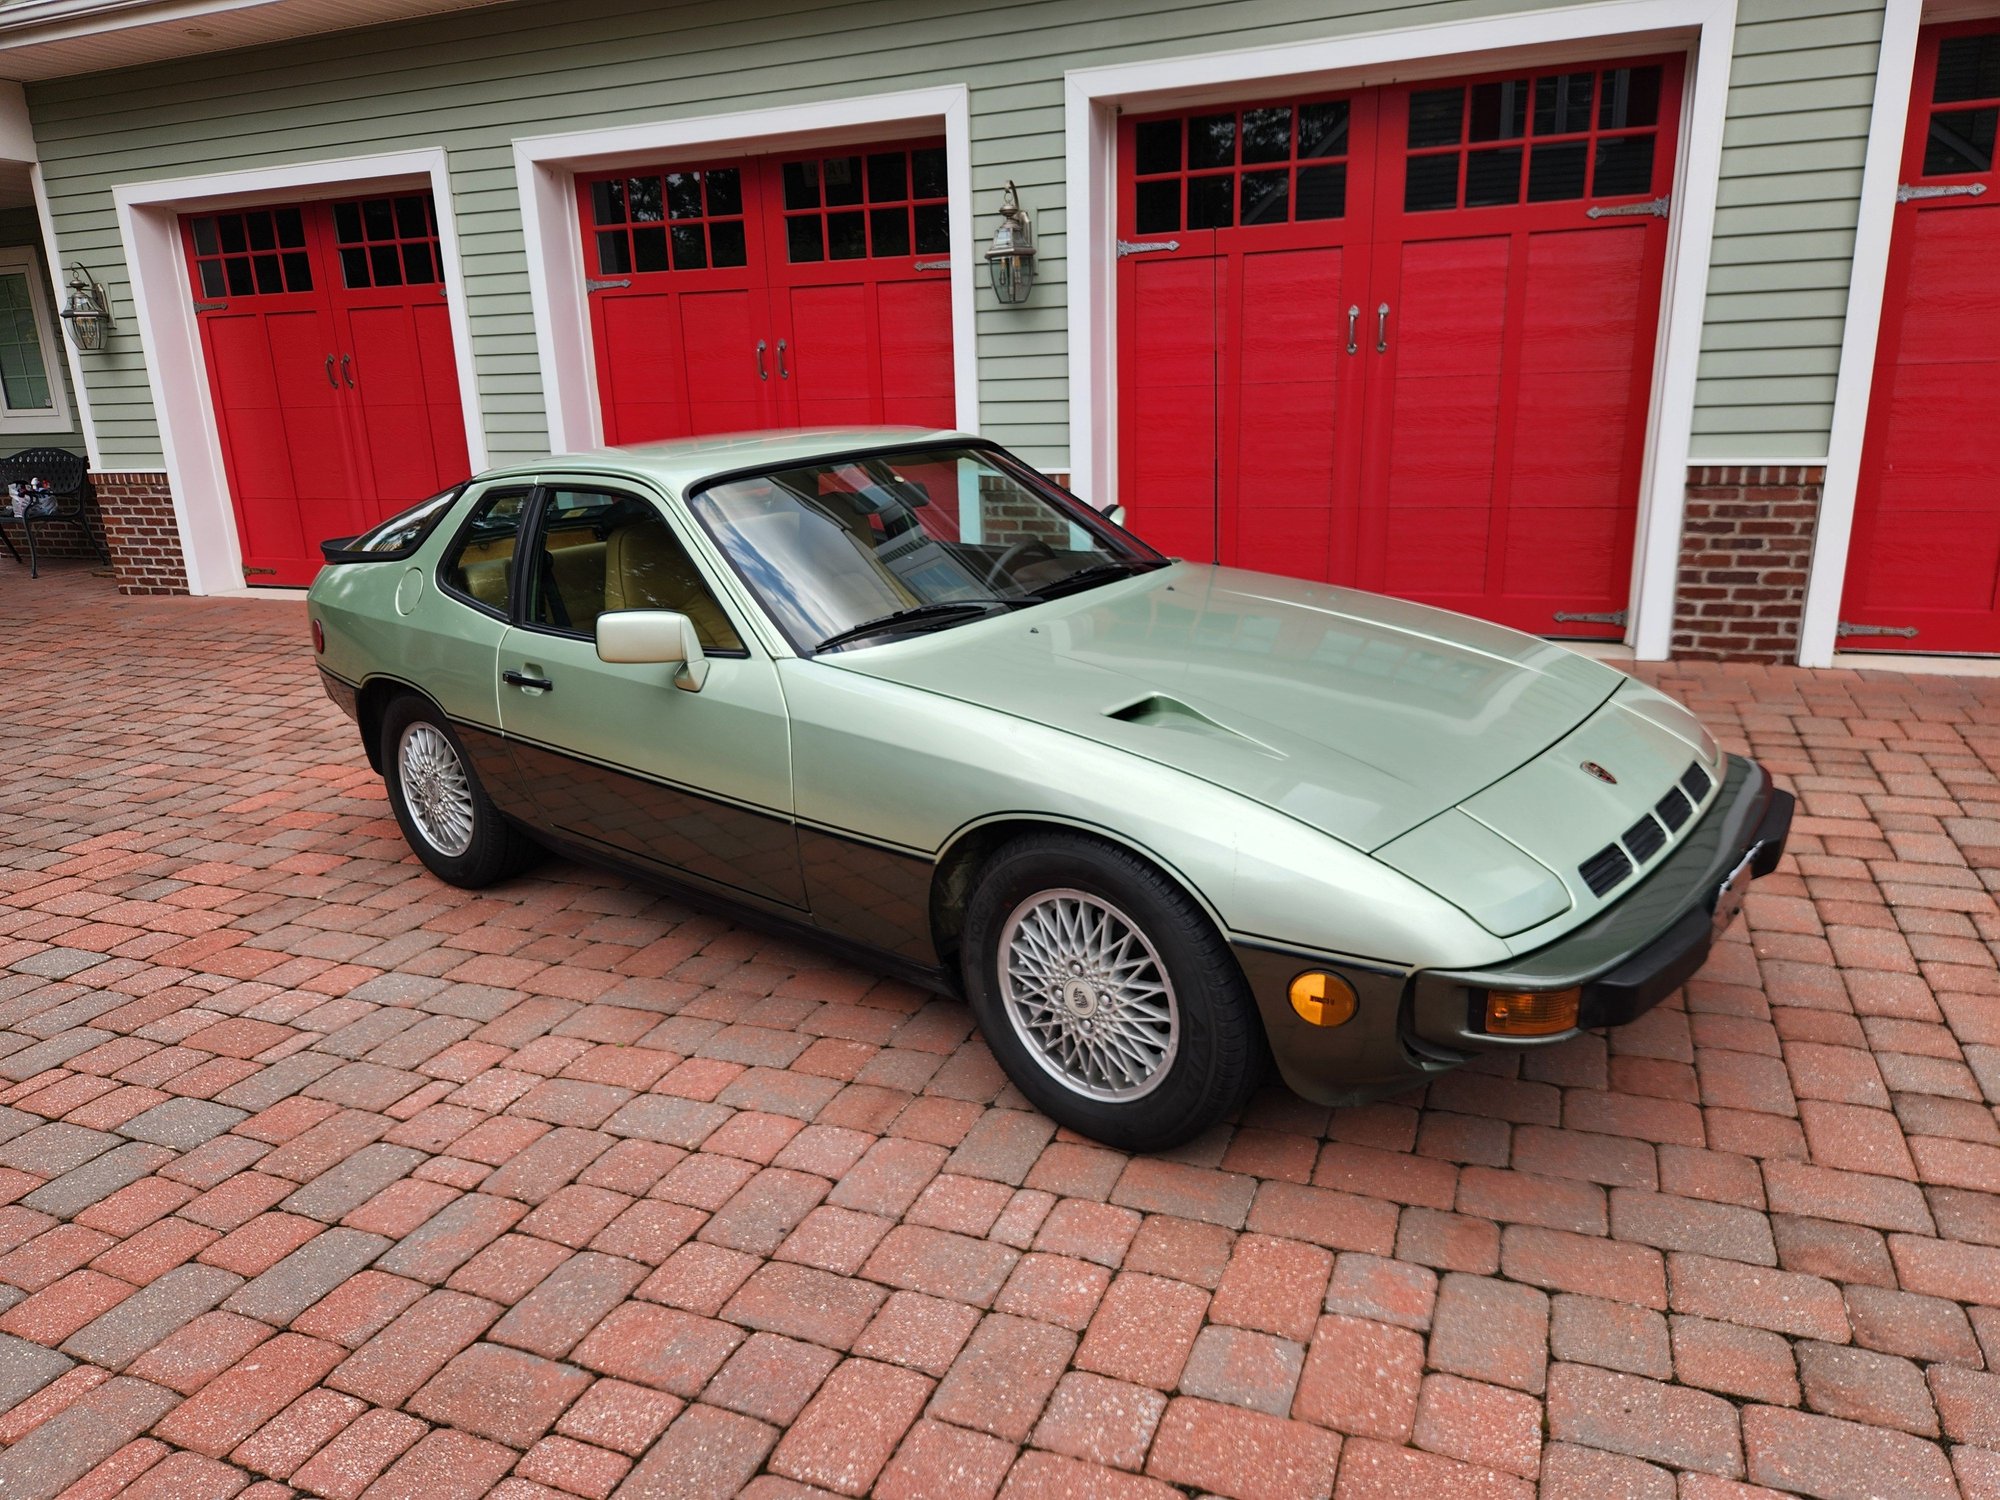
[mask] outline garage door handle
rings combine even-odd
[[[1358,305],[1351,305],[1348,311],[1348,319],[1346,353],[1351,357],[1358,352],[1357,332],[1360,309]]]
[[[501,672],[502,681],[507,684],[518,687],[543,691],[553,691],[553,682],[546,678],[532,676],[512,669]]]
[[[1388,336],[1387,332],[1390,307],[1388,303],[1384,302],[1378,308],[1378,341],[1376,347],[1378,353],[1386,353],[1388,348]]]
[[[765,362],[765,353],[768,346],[766,340],[759,339],[755,347],[755,355],[758,375],[760,380],[768,380],[768,372]]]
[[[786,360],[787,341],[781,338],[777,344],[777,356],[779,372],[781,379],[789,379],[789,372]]]
[[[351,370],[351,355],[343,353],[341,357],[341,371],[347,387],[352,390],[356,385]]]
[[[330,386],[337,390],[339,389],[339,382],[335,373],[335,358],[334,354],[328,354],[325,361],[325,370]]]

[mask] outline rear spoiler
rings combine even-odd
[[[355,540],[353,536],[323,540],[320,544],[321,556],[326,563],[341,563],[384,560],[393,554],[364,551],[349,551],[348,544]]]

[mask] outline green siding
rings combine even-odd
[[[1507,0],[1209,0],[723,0],[683,5],[644,0],[535,1],[30,88],[30,101],[63,254],[93,266],[126,317],[131,303],[111,203],[114,183],[439,145],[448,151],[487,444],[496,462],[531,456],[547,443],[511,155],[512,138],[963,81],[970,89],[975,233],[990,234],[999,186],[1011,177],[1037,217],[1043,258],[1032,304],[1002,310],[982,287],[976,325],[982,427],[1050,468],[1067,468],[1063,73],[1066,68],[1271,44],[1509,12]],[[1816,456],[1825,450],[1881,0],[1743,0],[1694,435],[1698,456]],[[89,358],[87,375],[107,464],[157,467],[160,443],[130,318],[107,352]]]

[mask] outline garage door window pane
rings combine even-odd
[[[1931,116],[1923,172],[1928,176],[1988,171],[1992,166],[1996,132],[1996,121],[2000,121],[2000,111],[1986,108],[1974,110],[1939,111]]]
[[[1651,190],[1654,153],[1654,136],[1643,136],[1604,139],[1598,142],[1593,194],[1602,197],[1644,193]]]
[[[1654,126],[1658,122],[1662,71],[1658,66],[1607,70],[1603,75],[1600,95],[1599,128],[1607,130]]]
[[[1241,176],[1241,198],[1239,222],[1244,224],[1283,223],[1289,220],[1289,174],[1284,171],[1269,172],[1248,172]]]
[[[1411,95],[1409,109],[1408,145],[1412,148],[1457,144],[1461,139],[1464,93],[1463,87],[1415,92]]]
[[[1298,141],[1298,155],[1301,159],[1345,156],[1347,149],[1350,110],[1347,100],[1302,105],[1299,112]]]
[[[1527,197],[1530,201],[1541,202],[1583,198],[1585,192],[1589,147],[1583,142],[1536,145],[1532,153]]]
[[[944,149],[932,147],[912,152],[913,196],[919,199],[942,198],[947,197],[947,169]]]
[[[0,385],[8,411],[46,410],[52,407],[47,367],[40,341],[28,277],[23,271],[0,274]]]
[[[948,210],[945,204],[919,204],[914,210],[915,250],[917,254],[938,254],[948,252],[950,248]]]
[[[1145,122],[1135,128],[1136,173],[1147,176],[1180,171],[1182,121],[1177,119]]]
[[[666,229],[658,226],[637,227],[631,234],[631,262],[617,269],[644,272],[661,272],[669,269]]]
[[[1457,206],[1458,174],[1459,157],[1455,154],[1411,158],[1407,163],[1405,201],[1405,212],[1421,212],[1452,209]]]
[[[1288,106],[1246,110],[1242,117],[1242,161],[1247,164],[1287,161],[1291,155],[1292,111]]]
[[[1144,182],[1137,185],[1135,222],[1137,231],[1143,234],[1174,231],[1181,227],[1180,202],[1181,183],[1177,177],[1160,181]]]
[[[1485,207],[1512,204],[1519,201],[1523,153],[1520,147],[1470,152],[1467,157],[1465,203],[1467,207]]]
[[[1525,134],[1528,85],[1525,79],[1475,85],[1471,91],[1467,136],[1472,141],[1516,139]]]
[[[1314,220],[1338,218],[1344,216],[1346,176],[1345,163],[1323,166],[1301,167],[1298,173],[1296,215],[1298,220]]]
[[[1586,132],[1590,129],[1594,74],[1582,72],[1544,77],[1536,82],[1534,131],[1539,136]]]
[[[1937,71],[1932,96],[1933,102],[1943,103],[2000,98],[2000,33],[1952,37],[1940,43]]]
[[[1188,228],[1193,229],[1229,227],[1232,216],[1232,175],[1191,178],[1188,183]]]
[[[746,263],[746,241],[744,227],[739,219],[715,223],[710,226],[710,257],[712,265],[719,268],[740,267]]]
[[[1234,115],[1214,115],[1195,118],[1189,121],[1189,166],[1196,169],[1222,167],[1234,164],[1236,120]]]

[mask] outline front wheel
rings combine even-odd
[[[536,845],[495,809],[456,734],[435,706],[411,693],[391,703],[382,722],[381,758],[391,807],[409,846],[433,873],[452,885],[478,890],[526,867],[536,853]]]
[[[1257,1077],[1263,1049],[1255,1008],[1233,956],[1203,910],[1175,883],[1129,851],[1084,836],[1054,833],[1017,840],[998,851],[981,871],[966,913],[962,961],[968,998],[996,1056],[1018,1089],[1061,1125],[1122,1149],[1152,1151],[1178,1145],[1242,1106]]]

